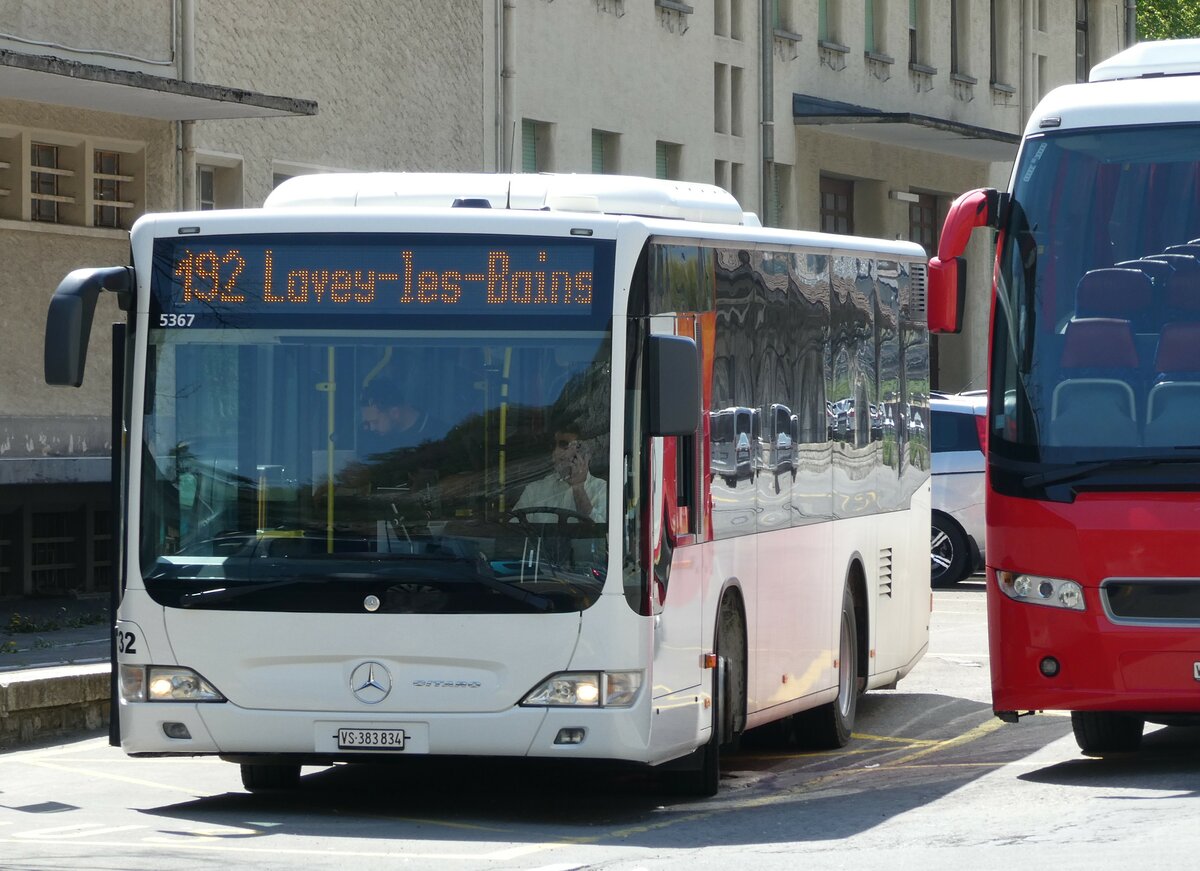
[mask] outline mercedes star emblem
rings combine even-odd
[[[387,669],[378,662],[369,661],[361,664],[353,671],[350,680],[350,687],[355,697],[365,704],[377,704],[387,697],[391,689],[391,676]]]

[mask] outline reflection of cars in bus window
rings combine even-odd
[[[766,417],[766,425],[760,441],[759,464],[762,469],[776,475],[789,471],[795,476],[795,445],[793,433],[793,422],[797,419],[786,405],[772,404]]]
[[[719,476],[731,487],[736,487],[738,480],[753,479],[754,467],[753,433],[756,413],[748,407],[731,407],[712,412],[710,416],[711,455],[710,476],[714,479]]]

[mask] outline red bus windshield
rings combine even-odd
[[[1166,125],[1149,136],[1145,129],[1118,128],[1059,133],[1027,140],[1017,167],[1010,211],[1002,231],[992,354],[992,415],[989,448],[998,464],[1020,470],[1009,482],[1001,473],[995,484],[1013,495],[1028,495],[1062,476],[1115,474],[1113,485],[1128,486],[1128,475],[1156,474],[1163,460],[1184,462],[1170,470],[1174,481],[1192,474],[1200,486],[1200,314],[1200,129],[1195,125]]]

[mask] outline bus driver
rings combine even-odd
[[[553,522],[558,519],[556,515],[529,511],[537,507],[565,509],[599,523],[606,520],[606,481],[591,475],[589,470],[591,450],[588,444],[580,440],[580,426],[565,423],[555,430],[551,458],[551,471],[542,478],[531,482],[524,489],[514,508],[517,513],[528,512],[527,519],[533,522]]]

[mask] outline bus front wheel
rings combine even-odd
[[[289,790],[298,787],[300,775],[300,765],[278,764],[259,764],[241,764],[240,769],[243,786],[252,793]]]
[[[1077,744],[1085,755],[1102,755],[1108,753],[1133,752],[1139,748],[1142,737],[1144,721],[1137,716],[1114,712],[1093,712],[1073,711],[1071,715],[1072,728]]]
[[[709,740],[686,759],[680,768],[669,771],[669,782],[674,792],[700,797],[709,797],[718,793],[720,777],[720,751],[722,747],[734,747],[744,724],[745,676],[745,632],[740,609],[727,598],[722,604],[716,630],[715,644],[718,666],[713,676],[711,713],[712,727]]]

